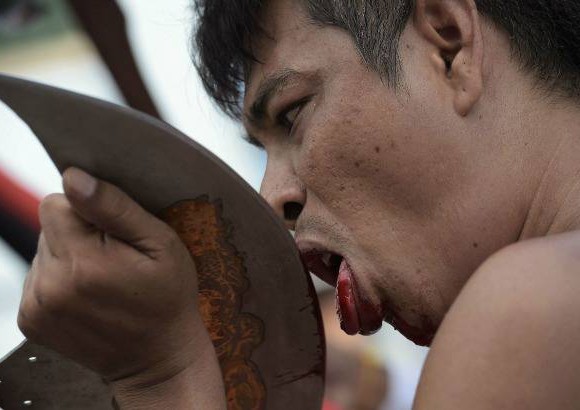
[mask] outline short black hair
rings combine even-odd
[[[500,29],[504,31],[510,40],[513,56],[522,69],[535,75],[539,86],[565,97],[580,99],[580,0],[475,0],[479,12],[491,20]],[[234,118],[241,118],[246,66],[255,59],[250,41],[257,35],[264,34],[258,18],[268,0],[194,0],[194,8],[198,17],[195,39],[196,54],[194,62],[206,90],[223,111]],[[414,0],[294,0],[304,8],[314,24],[327,25],[341,28],[351,35],[364,63],[380,74],[386,84],[393,86],[399,84],[401,77],[400,61],[398,51],[399,39],[414,9]]]

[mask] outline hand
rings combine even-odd
[[[77,169],[68,169],[63,176],[65,195],[55,194],[48,197],[41,203],[40,216],[42,228],[37,254],[25,284],[18,320],[19,327],[30,340],[49,347],[97,372],[109,381],[120,383],[126,388],[130,385],[149,386],[161,384],[195,365],[199,352],[215,354],[203,325],[197,307],[197,284],[195,268],[189,253],[170,227],[144,210],[119,189],[108,183],[100,181]]]

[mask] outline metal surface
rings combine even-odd
[[[252,351],[250,359],[256,366],[265,387],[265,409],[319,409],[322,401],[324,365],[324,345],[320,315],[309,276],[305,271],[291,236],[269,207],[244,181],[222,162],[199,145],[170,126],[138,112],[101,101],[41,85],[0,75],[0,98],[26,122],[42,143],[61,172],[69,166],[76,166],[119,186],[153,214],[174,210],[179,201],[203,199],[217,210],[223,234],[227,236],[226,246],[247,279],[247,286],[239,289],[240,313],[259,319],[262,324],[262,338]],[[21,361],[11,358],[0,364],[0,406],[7,393],[3,385],[20,386],[26,382],[28,390],[9,394],[15,403],[31,400],[26,396],[38,392],[39,399],[56,402],[63,391],[45,387],[58,384],[68,374],[69,364],[48,352],[37,353],[37,347],[29,346],[24,356],[48,357],[51,364],[31,370],[38,376],[28,378]],[[87,372],[86,383],[101,392],[101,385]],[[62,404],[61,409],[91,408],[83,405],[67,407]],[[65,389],[70,396],[79,394],[76,389]],[[4,403],[4,410],[23,407],[9,407]]]
[[[45,348],[26,342],[8,356],[0,365],[0,407],[6,410],[28,407],[47,410],[72,409],[95,410],[113,409],[111,393],[106,385],[97,375]]]

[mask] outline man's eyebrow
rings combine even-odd
[[[281,89],[290,82],[303,75],[294,69],[282,69],[267,77],[262,82],[257,90],[255,99],[250,108],[246,117],[249,122],[253,124],[258,125],[262,122],[266,115],[266,108],[270,99]]]

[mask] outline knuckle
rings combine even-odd
[[[39,307],[38,310],[39,310],[38,315],[61,315],[66,309],[68,299],[65,292],[61,291],[54,292],[47,290],[42,290],[38,288],[35,288],[34,297]]]
[[[54,193],[44,198],[41,202],[39,206],[39,215],[42,220],[56,213],[70,210],[70,205],[64,194]]]
[[[40,313],[38,307],[31,303],[29,298],[28,301],[24,300],[21,304],[18,314],[17,319],[17,323],[18,327],[23,334],[28,338],[32,340],[38,338],[38,324],[43,322],[39,319]]]
[[[35,329],[31,321],[27,315],[20,310],[17,317],[17,323],[18,327],[22,333],[25,337],[32,340],[36,334]]]
[[[56,276],[48,274],[48,272],[44,272],[40,274],[29,290],[30,298],[33,308],[34,317],[49,316],[61,315],[67,308],[69,297],[68,284]]]
[[[64,194],[48,194],[40,203],[40,211],[44,212],[48,212],[59,211],[67,208],[70,206]]]
[[[42,268],[41,266],[42,264],[40,255],[44,253],[40,251],[44,249],[45,245],[43,240],[39,240],[37,250],[37,252],[32,261],[30,267],[29,271],[27,275],[27,279],[29,278]]]
[[[46,249],[45,250],[46,244],[46,239],[44,230],[41,230],[39,234],[38,240],[37,243],[36,254],[32,262],[32,266],[36,266],[34,265],[38,263],[38,255],[44,252]]]
[[[100,283],[96,275],[92,275],[85,273],[85,274],[76,276],[74,286],[76,292],[82,295],[88,295],[93,293],[100,287]]]
[[[19,308],[19,316],[23,314],[23,319],[26,318],[30,318],[34,316],[33,314],[35,313],[32,306],[30,296],[30,292],[26,291],[22,294],[22,299]]]
[[[38,270],[43,268],[46,262],[47,258],[54,256],[48,244],[48,240],[46,236],[45,230],[44,229],[40,231],[39,238],[37,244],[36,254],[32,262],[31,266],[31,270]]]
[[[27,278],[28,284],[24,289],[17,318],[17,323],[19,328],[24,335],[31,340],[39,342],[41,337],[51,331],[48,324],[56,317],[63,318],[70,309],[70,289],[66,282],[61,280],[51,272],[45,271],[41,272],[35,272],[35,276]]]

